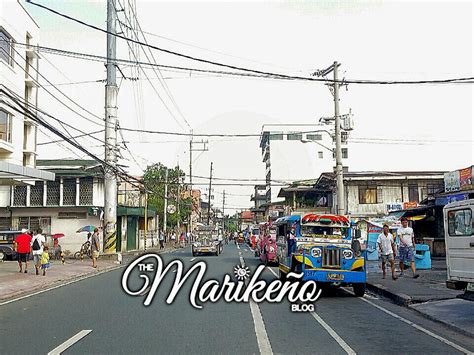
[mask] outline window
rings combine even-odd
[[[270,133],[269,136],[269,140],[283,140],[283,134],[279,133]]]
[[[408,190],[409,202],[419,202],[418,186],[415,183],[414,185],[410,185],[408,186]]]
[[[11,37],[3,30],[0,29],[0,59],[1,59],[11,66],[13,66],[13,50],[12,45],[13,47],[13,41]]]
[[[79,193],[79,204],[82,205],[91,206],[93,203],[93,178],[90,177],[80,178]]]
[[[306,137],[307,140],[322,140],[322,134],[307,134]]]
[[[30,187],[30,206],[43,206],[44,183],[42,181],[40,182],[36,182],[36,184],[35,185]]]
[[[41,234],[46,235],[51,233],[51,217],[19,217],[19,222],[18,229],[28,229],[32,231],[34,231],[41,227],[43,233]]]
[[[378,203],[378,191],[377,186],[359,186],[359,204],[374,204]]]
[[[72,206],[76,205],[76,179],[74,178],[70,178],[68,179],[64,179],[63,182],[63,205],[68,206]]]
[[[302,134],[300,133],[290,133],[288,134],[287,135],[287,140],[302,140],[303,138]]]
[[[60,182],[58,181],[48,181],[47,184],[47,198],[46,205],[49,206],[59,206],[60,202]]]
[[[26,206],[27,188],[27,186],[15,186],[14,189],[14,198],[13,205],[16,206]]]
[[[87,219],[87,213],[85,212],[59,212],[58,215],[58,219]]]
[[[321,151],[318,152],[318,157],[319,159],[323,159],[323,152]]]
[[[6,141],[7,142],[11,142],[11,133],[12,119],[12,115],[4,110],[0,110],[0,140]]]
[[[342,153],[342,157],[343,159],[347,159],[348,157],[348,148],[343,148],[341,149]]]
[[[472,218],[472,211],[469,209],[461,209],[463,210],[449,211],[448,214],[448,232],[450,236],[472,236],[473,223]]]

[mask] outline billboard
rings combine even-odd
[[[459,191],[460,189],[460,172],[461,171],[457,170],[456,171],[445,173],[444,176],[445,192]]]
[[[472,189],[472,166],[467,168],[459,170],[460,176],[460,190],[467,190]]]

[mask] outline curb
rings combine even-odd
[[[444,321],[438,318],[432,316],[423,312],[422,311],[417,309],[417,307],[408,307],[424,317],[432,321],[442,324],[450,329],[463,334],[469,337],[474,337],[474,334],[465,330],[462,328],[452,324]]]
[[[118,264],[97,272],[92,271],[85,274],[76,276],[66,280],[59,280],[50,285],[44,289],[40,286],[27,291],[23,291],[19,294],[13,295],[3,299],[0,298],[0,306],[2,306],[34,295],[43,293],[70,284],[83,280],[106,273],[112,271],[116,270],[125,266],[122,264]],[[125,255],[141,255],[146,253],[151,252],[157,253],[157,251],[144,251],[140,250],[140,251],[126,253]],[[169,249],[157,254],[165,254],[170,253],[175,251],[177,249]],[[109,254],[112,256],[115,254]]]
[[[389,291],[385,286],[378,284],[374,284],[366,282],[366,288],[375,293],[390,299],[391,300],[398,305],[405,306],[409,306],[412,302],[412,298],[409,296],[405,294],[401,293],[396,293]]]

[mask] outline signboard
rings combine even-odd
[[[388,214],[389,213],[394,211],[403,210],[404,208],[404,207],[402,203],[388,203],[390,204],[386,204],[386,209]]]
[[[403,209],[406,209],[415,208],[419,205],[418,204],[417,202],[404,202],[403,205]]]
[[[462,169],[459,171],[460,175],[460,190],[467,190],[472,189],[472,167],[467,167],[469,168]]]
[[[175,206],[171,204],[172,205],[167,206],[167,212],[170,214],[174,214],[176,211],[176,206]]]
[[[470,196],[466,193],[459,193],[461,194],[456,194],[449,196],[441,197],[437,197],[435,201],[435,205],[438,206],[444,206],[449,203],[459,201],[467,200],[469,197]]]
[[[445,173],[444,176],[445,192],[459,191],[460,189],[460,172],[461,171],[457,170],[456,171]]]

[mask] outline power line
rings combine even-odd
[[[65,14],[43,5],[27,0],[27,2],[67,19],[75,22],[87,27],[119,38],[169,54],[199,62],[227,68],[237,70],[249,72],[257,74],[268,75],[290,79],[310,81],[330,82],[326,79],[317,78],[311,77],[293,76],[289,75],[269,72],[236,66],[196,57],[173,51],[156,46],[144,43],[115,33],[111,33],[101,28]],[[349,80],[345,79],[336,81],[332,80],[331,83],[351,84],[380,84],[384,85],[391,84],[417,84],[440,83],[449,83],[467,80],[473,80],[474,76],[467,78],[458,78],[438,80],[397,81],[360,80]]]
[[[71,137],[69,138],[78,138],[86,136],[88,136],[99,133],[104,132],[103,128],[102,130],[95,131],[93,132],[85,133]],[[38,147],[40,145],[47,145],[55,143],[63,142],[65,140],[61,139],[59,140],[52,140],[47,142],[43,142],[37,143]]]

